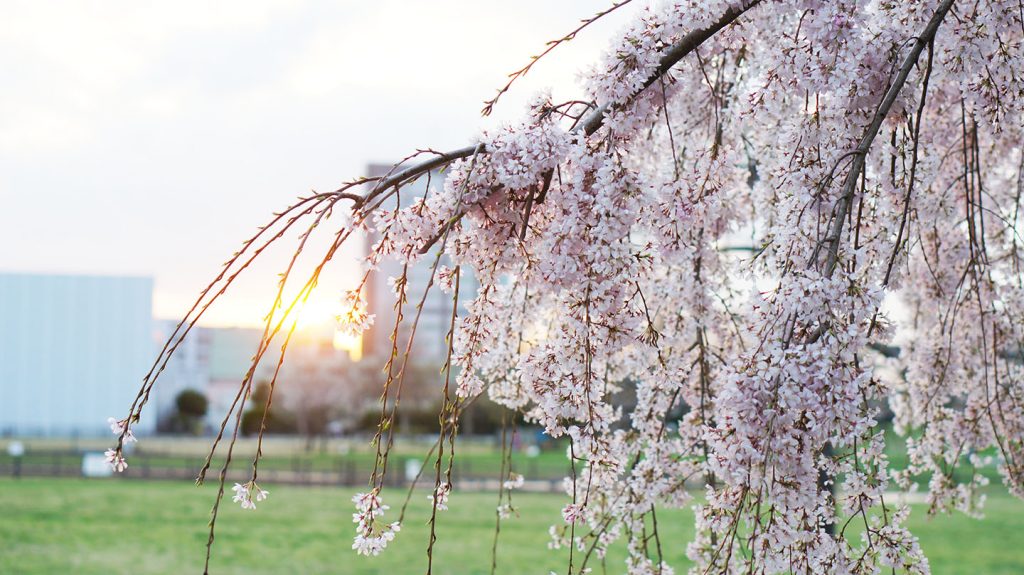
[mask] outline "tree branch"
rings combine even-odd
[[[826,239],[829,244],[824,276],[829,278],[835,270],[838,258],[839,243],[848,213],[853,201],[856,184],[865,166],[867,154],[882,124],[906,82],[912,69],[916,64],[924,48],[933,41],[939,27],[952,6],[954,0],[944,0],[939,6],[904,61],[896,77],[883,98],[854,153],[854,159],[850,169],[846,176],[831,231]]]

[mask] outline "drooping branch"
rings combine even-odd
[[[666,75],[673,67],[720,31],[737,20],[740,16],[760,3],[762,0],[749,0],[726,11],[719,20],[706,28],[689,33],[665,51],[654,74],[650,76],[633,96],[634,98]],[[588,136],[596,132],[603,124],[605,117],[610,110],[624,108],[629,102],[613,106],[606,104],[589,114],[580,124],[579,128]]]
[[[904,60],[900,69],[879,105],[872,120],[855,150],[852,164],[846,175],[831,230],[827,237],[828,249],[824,272],[824,277],[830,277],[834,271],[838,260],[839,245],[848,214],[854,199],[857,182],[863,173],[868,153],[878,132],[905,84],[912,70],[916,65],[922,52],[934,39],[939,27],[952,6],[955,0],[943,0]]]

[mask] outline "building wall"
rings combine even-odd
[[[156,385],[160,392],[155,402],[157,417],[159,422],[165,422],[177,414],[176,400],[178,395],[183,391],[190,389],[206,394],[210,381],[210,348],[211,330],[196,326],[191,329],[170,358]],[[157,337],[154,342],[157,353],[174,332],[180,320],[157,320]],[[175,337],[176,342],[185,327]]]
[[[209,335],[209,376],[210,384],[208,396],[210,403],[207,422],[211,429],[218,429],[232,405],[243,381],[251,366],[252,358],[258,351],[263,332],[263,328],[207,328]],[[271,378],[276,363],[280,342],[278,337],[266,353],[253,376],[253,385]],[[233,417],[229,424],[234,425]]]
[[[110,433],[106,420],[109,416],[124,417],[154,356],[153,329],[151,318],[153,282],[151,278],[17,274],[0,274],[0,434],[37,435],[97,435]],[[143,419],[136,429],[141,434],[155,428],[155,416]]]

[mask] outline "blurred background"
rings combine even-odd
[[[106,417],[122,417],[157,352],[224,261],[274,213],[312,191],[331,191],[351,179],[385,173],[391,164],[418,148],[449,149],[468,145],[481,130],[518,119],[531,95],[548,88],[568,99],[578,92],[577,73],[598,56],[612,31],[623,25],[633,6],[600,22],[516,84],[491,117],[481,118],[479,110],[512,71],[599,8],[592,3],[332,2],[104,3],[100,5],[4,1],[0,40],[0,67],[6,80],[0,103],[0,190],[4,207],[0,214],[0,384],[0,433],[6,437],[87,439],[109,435]],[[282,378],[280,414],[274,414],[275,433],[321,438],[366,431],[366,411],[373,406],[380,365],[374,365],[390,335],[377,328],[361,338],[345,337],[335,327],[342,291],[358,283],[368,238],[354,237],[325,270],[313,295],[298,308],[299,328]],[[203,435],[218,427],[255,351],[277,282],[295,247],[286,237],[257,261],[204,316],[163,373],[139,433]],[[433,401],[434,377],[443,359],[447,297],[426,306],[411,403]],[[382,280],[371,288],[367,302],[379,325],[387,325],[391,294]],[[429,432],[411,412],[402,433]],[[318,260],[318,254],[298,261],[302,279]],[[480,433],[494,429],[489,414],[479,413]],[[255,380],[269,380],[274,362],[265,362]],[[311,254],[326,238],[313,236]],[[467,281],[464,300],[476,287]]]
[[[271,216],[303,194],[337,189],[343,182],[382,171],[417,148],[450,149],[467,145],[483,129],[519,119],[526,102],[541,88],[568,99],[577,95],[577,73],[595,59],[633,7],[600,22],[519,81],[488,119],[479,112],[513,70],[603,6],[590,2],[342,2],[286,1],[48,3],[8,0],[0,4],[0,200],[0,490],[0,573],[196,572],[201,564],[213,487],[190,488],[256,350],[278,277],[292,254],[294,235],[265,253],[207,313],[178,349],[153,392],[124,476],[110,477],[101,456],[112,442],[107,417],[123,417],[161,346],[226,259]],[[372,435],[378,423],[382,357],[389,350],[390,293],[382,280],[372,285],[366,301],[379,326],[356,339],[336,329],[342,291],[358,283],[367,238],[356,237],[331,261],[310,298],[298,310],[298,326],[276,392],[260,481],[280,503],[276,516],[261,504],[262,523],[227,509],[222,521],[223,572],[352,572],[324,564],[350,558],[350,498],[355,486],[365,486],[373,464]],[[404,394],[390,483],[403,487],[419,470],[435,437],[449,298],[437,298],[426,305]],[[501,412],[482,402],[465,415],[455,475],[466,490],[495,491],[501,462]],[[561,447],[524,426],[514,443],[535,491],[555,490],[569,468]],[[274,359],[258,367],[253,401],[246,408],[229,480],[245,480]],[[253,563],[233,533],[302,522],[301,540]],[[295,277],[308,275],[325,243],[315,236]],[[494,504],[475,506],[482,521],[492,523]],[[284,542],[295,530],[275,528],[267,538]],[[402,560],[421,559],[419,536]],[[371,573],[389,565],[370,562],[353,567]],[[413,285],[422,285],[426,269],[413,269]],[[536,545],[529,547],[544,554],[546,524]],[[557,519],[559,504],[553,501],[545,524]],[[427,498],[417,497],[409,512],[420,513]],[[468,280],[461,295],[471,298],[476,286]]]
[[[481,130],[520,118],[526,101],[543,88],[565,101],[579,96],[578,73],[597,59],[611,35],[644,5],[639,1],[598,22],[520,79],[488,118],[480,118],[481,107],[529,57],[607,5],[588,1],[399,1],[41,2],[2,0],[0,9],[0,190],[0,531],[0,573],[199,573],[216,485],[191,486],[259,343],[279,273],[293,253],[287,237],[252,266],[208,312],[175,353],[152,396],[124,476],[110,477],[101,453],[112,443],[107,417],[124,418],[146,371],[181,318],[227,258],[273,214],[304,194],[335,190],[345,181],[382,172],[417,148],[445,150],[467,145]],[[361,339],[337,331],[341,292],[358,284],[367,238],[353,238],[326,268],[311,298],[298,309],[298,325],[269,415],[260,483],[273,493],[254,515],[228,505],[221,520],[213,564],[217,573],[382,573],[425,564],[427,491],[412,496],[407,527],[384,558],[357,558],[351,550],[350,496],[370,477],[384,355],[390,350],[391,295],[383,281],[370,286],[367,303],[377,322]],[[501,573],[532,573],[565,567],[565,551],[547,550],[547,526],[560,520],[562,479],[569,471],[564,445],[479,401],[463,417],[454,472],[456,490],[436,554],[440,573],[489,573],[495,556]],[[435,439],[450,301],[438,296],[426,304],[399,419],[389,498],[395,514]],[[986,525],[959,515],[938,526],[915,513],[918,532],[939,573],[1020,573],[1024,568],[1018,549],[1024,506],[996,491]],[[503,430],[513,423],[513,467],[527,479],[515,517],[502,527],[502,545],[492,548]],[[256,369],[254,399],[244,411],[230,481],[247,479],[274,360]],[[693,515],[667,511],[666,554],[682,569]],[[977,541],[965,555],[947,550],[967,537]],[[430,271],[424,267],[412,270],[414,291]],[[606,559],[613,572],[622,570],[619,549]],[[465,280],[460,300],[472,298],[476,284]],[[299,261],[302,275],[317,263],[314,255]],[[308,252],[322,252],[324,237],[316,236]]]

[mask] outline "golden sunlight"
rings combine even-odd
[[[337,350],[347,352],[352,361],[358,361],[362,355],[362,346],[361,337],[350,335],[341,331],[337,324],[337,317],[341,311],[341,302],[326,295],[314,292],[307,301],[298,303],[294,312],[296,316],[296,331],[308,336],[320,334],[325,338],[330,336],[332,346]]]

